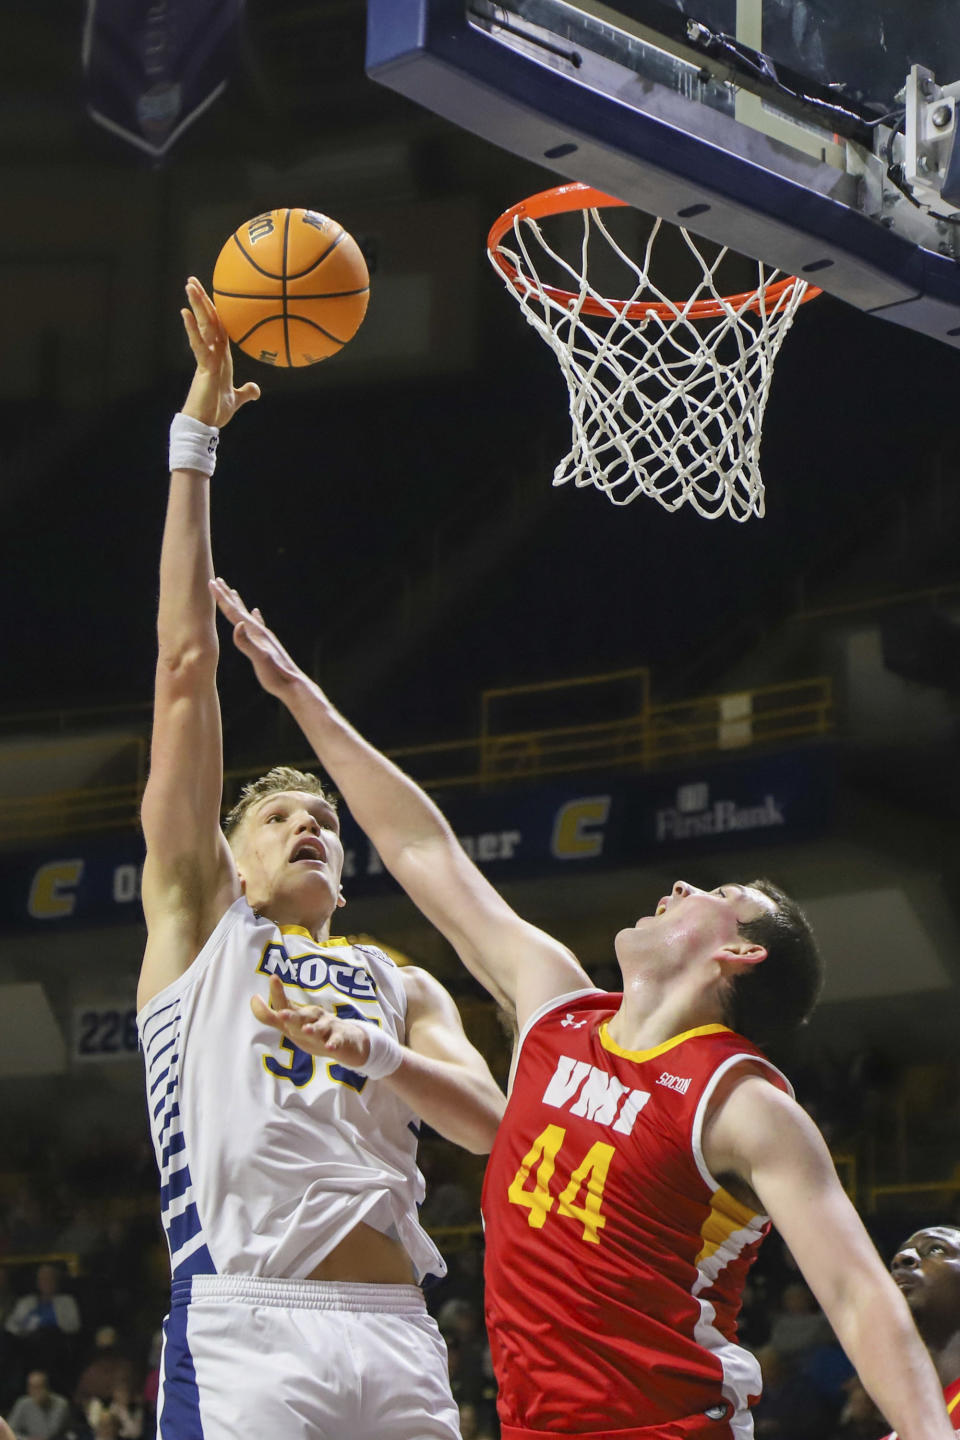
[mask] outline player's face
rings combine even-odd
[[[925,1326],[930,1323],[960,1331],[960,1229],[948,1226],[924,1229],[911,1236],[892,1258],[891,1271],[894,1281],[902,1291],[915,1318]]]
[[[272,794],[252,806],[243,819],[234,850],[248,903],[279,923],[298,923],[310,926],[328,918],[337,904],[344,856],[336,812],[322,797],[305,792],[286,791]]]
[[[641,917],[632,929],[621,931],[615,940],[618,957],[623,958],[637,950],[667,947],[672,954],[711,953],[741,943],[739,925],[776,909],[775,901],[759,889],[736,882],[725,883],[707,892],[685,881],[677,880],[668,894],[659,900],[654,915]]]

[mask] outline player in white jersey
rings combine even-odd
[[[426,1311],[419,1282],[445,1266],[416,1217],[423,1184],[415,1163],[419,1120],[478,1153],[489,1149],[504,1102],[483,1060],[469,1043],[447,991],[422,970],[396,967],[380,950],[330,938],[330,919],[340,903],[343,854],[335,809],[315,777],[279,768],[246,790],[221,830],[222,740],[216,682],[217,646],[209,523],[209,483],[219,430],[259,390],[252,384],[234,390],[229,343],[207,294],[191,279],[183,322],[198,366],[183,411],[171,428],[171,482],[161,559],[153,745],[142,814],[147,850],[142,892],[149,935],[138,990],[138,1020],[147,1069],[147,1093],[174,1284],[161,1366],[158,1434],[164,1440],[453,1440],[459,1432],[442,1339]],[[277,1030],[275,1010],[306,1001],[323,1008],[322,1038],[308,1055]]]

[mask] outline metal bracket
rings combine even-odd
[[[933,72],[920,65],[914,65],[909,73],[903,95],[905,107],[905,127],[902,148],[903,183],[918,204],[960,216],[960,148],[957,144],[960,82],[941,87],[937,84]]]

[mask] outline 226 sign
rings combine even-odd
[[[135,1006],[121,1002],[114,1005],[107,1004],[74,1008],[72,1058],[77,1062],[105,1062],[132,1058],[138,1055],[139,1046]]]

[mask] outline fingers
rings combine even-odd
[[[206,359],[207,351],[203,341],[194,315],[191,309],[184,308],[180,311],[189,345],[195,361],[199,365]]]
[[[229,364],[229,349],[225,329],[212,301],[197,278],[190,276],[185,287],[191,318],[187,319],[187,311],[182,311],[185,327],[198,367],[210,373],[216,373]],[[247,399],[256,398],[251,394],[247,394]]]
[[[250,1000],[251,1009],[256,1019],[261,1023],[276,1029],[283,1031],[284,1025],[278,1013],[269,1007],[260,996],[254,995]]]
[[[207,583],[218,607],[224,615],[235,627],[235,639],[239,645],[241,641],[250,639],[247,630],[247,622],[253,622],[264,631],[269,633],[259,606],[249,610],[237,591],[231,587],[221,578],[217,577]]]
[[[185,288],[189,304],[202,333],[206,329],[222,330],[222,324],[213,302],[196,276],[189,276]]]
[[[255,995],[250,1000],[251,1009],[256,1019],[262,1023],[283,1033],[292,1039],[297,1039],[305,1028],[305,1022],[317,1017],[317,1007],[291,1007],[280,985],[279,1004],[275,1003],[275,997],[271,988],[270,1005],[266,1003],[261,996]]]
[[[187,277],[186,286],[188,294],[193,296],[199,305],[205,305],[213,309],[213,304],[202,283],[197,276],[191,275]]]
[[[222,325],[214,305],[200,283],[195,277],[190,277],[185,288],[187,297],[197,328],[205,343],[210,344],[220,338],[222,331]]]
[[[280,1032],[289,1040],[309,1053],[341,1058],[346,1064],[361,1065],[369,1049],[368,1041],[360,1032],[363,1028],[342,1020],[315,1005],[295,1006],[291,1008],[282,984],[277,977],[272,977],[270,984],[270,1005],[259,994],[251,997],[250,1005],[254,1016],[261,1023]]]
[[[195,394],[197,404],[203,404],[205,414],[194,416],[222,428],[239,409],[260,398],[260,386],[251,380],[238,388],[234,388],[232,352],[226,330],[214,303],[196,276],[190,276],[184,286],[189,307],[181,310],[184,327],[198,370],[188,400]]]
[[[234,627],[234,642],[240,651],[251,659],[257,648],[253,637],[248,632],[248,623],[253,623],[265,630],[260,612],[256,610],[251,614],[247,609],[239,594],[220,579],[207,582],[218,607],[225,617]]]
[[[247,618],[253,618],[244,603],[238,592],[228,585],[220,577],[209,581],[209,587],[218,607],[227,619],[235,624]],[[258,615],[254,610],[253,615]]]
[[[236,409],[252,401],[259,399],[261,393],[260,388],[256,383],[251,381],[246,383],[239,389],[235,391],[236,405]]]
[[[346,1056],[353,1064],[360,1063],[361,1050],[351,1029],[334,1016],[324,1012],[315,1019],[307,1021],[300,1027],[299,1044],[315,1053],[321,1052],[330,1056],[339,1056],[346,1052]]]

